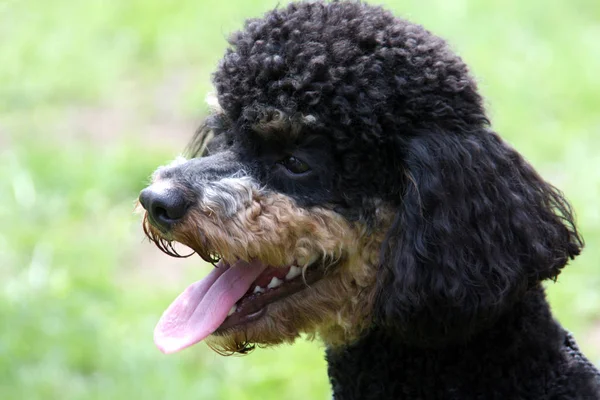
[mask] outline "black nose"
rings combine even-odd
[[[151,222],[154,222],[158,227],[169,230],[173,224],[177,222],[183,218],[189,206],[189,202],[186,201],[182,192],[176,189],[165,189],[157,190],[151,186],[141,191],[139,198],[140,203],[147,211],[150,217]]]

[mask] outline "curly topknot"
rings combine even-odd
[[[245,29],[232,35],[229,41],[233,48],[228,50],[214,78],[220,102],[230,118],[235,121],[244,113],[266,104],[272,105],[291,115],[299,112],[319,115],[322,125],[331,120],[381,138],[386,127],[419,126],[431,124],[472,126],[486,122],[481,99],[463,61],[449,50],[446,43],[420,26],[396,19],[386,10],[357,2],[337,2],[332,4],[318,3],[293,3],[286,8],[271,11],[262,18],[247,21]]]

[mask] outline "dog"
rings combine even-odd
[[[324,341],[334,399],[600,399],[600,373],[579,350],[572,336],[553,319],[541,282],[555,279],[568,262],[580,253],[583,244],[566,199],[491,128],[476,84],[464,62],[443,41],[420,26],[397,18],[382,8],[359,2],[295,2],[246,22],[244,29],[230,36],[230,44],[213,77],[216,92],[211,113],[193,137],[185,157],[157,169],[150,185],[140,193],[145,234],[165,253],[178,257],[172,243],[183,243],[215,267],[206,278],[189,286],[165,311],[155,330],[155,344],[167,354],[204,341],[221,354],[246,353],[257,346],[291,343],[303,332]]]

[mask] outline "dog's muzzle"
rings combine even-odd
[[[153,174],[153,183],[140,193],[139,202],[147,212],[149,222],[164,233],[169,232],[175,224],[182,221],[191,208],[196,207],[203,213],[216,213],[222,218],[231,217],[248,203],[252,197],[252,190],[259,186],[245,171],[245,166],[237,161],[236,157],[232,152],[225,151],[206,157],[188,160],[179,158],[170,164],[160,168]]]

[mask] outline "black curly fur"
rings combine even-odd
[[[358,342],[338,351],[328,350],[329,373],[336,399],[353,400],[400,399],[435,399],[454,400],[477,399],[483,400],[528,399],[599,399],[598,386],[600,382],[596,370],[578,353],[574,355],[567,345],[569,338],[561,327],[553,321],[540,287],[525,294],[521,301],[499,319],[493,329],[489,329],[461,344],[434,348],[410,346],[387,329],[375,328]]]
[[[582,244],[570,208],[560,192],[542,179],[520,155],[492,131],[474,80],[463,61],[450,50],[445,42],[419,26],[396,18],[381,8],[357,2],[295,3],[247,22],[244,30],[233,35],[227,52],[213,78],[224,114],[209,121],[218,146],[233,146],[236,141],[246,141],[244,148],[252,148],[258,141],[251,126],[274,111],[305,122],[305,133],[322,138],[321,147],[312,154],[326,166],[319,180],[290,188],[262,171],[265,184],[288,193],[304,205],[328,203],[350,220],[373,221],[378,199],[398,210],[381,250],[381,266],[377,278],[378,296],[372,328],[362,339],[342,349],[328,351],[329,371],[336,399],[599,399],[597,371],[568,355],[563,329],[553,320],[539,282],[556,278],[568,261],[579,254]]]
[[[581,242],[574,225],[570,208],[559,191],[544,181],[519,154],[503,142],[493,132],[484,129],[474,132],[463,132],[459,135],[438,130],[423,132],[411,139],[405,152],[403,167],[411,182],[404,191],[400,208],[382,249],[383,271],[378,277],[381,296],[379,300],[381,322],[399,331],[407,341],[421,345],[433,345],[454,340],[462,340],[492,323],[539,281],[556,277],[569,259],[579,254]]]

